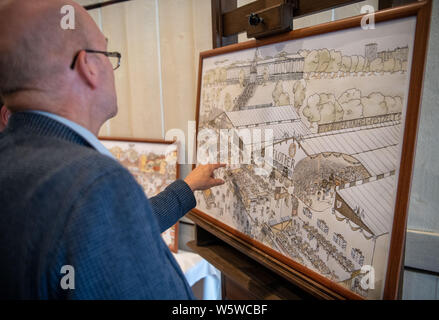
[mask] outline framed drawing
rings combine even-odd
[[[177,144],[173,141],[124,138],[112,138],[100,137],[101,142],[119,161],[124,166],[132,173],[134,177],[144,190],[147,197],[152,197],[162,191],[171,183],[180,177],[177,162],[178,157],[177,152]],[[178,222],[173,226],[161,234],[163,238],[170,250],[176,253],[178,252]]]
[[[251,41],[200,53],[197,111],[197,160],[227,163],[227,167],[219,169],[217,175],[227,181],[224,185],[196,194],[198,204],[192,215],[198,221],[204,221],[227,233],[233,241],[244,243],[290,269],[301,279],[310,279],[323,290],[330,290],[342,298],[357,299],[396,299],[404,245],[408,203],[431,8],[431,1],[420,2],[375,13],[375,29],[362,29],[360,16],[293,31],[270,39]]]

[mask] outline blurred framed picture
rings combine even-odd
[[[177,144],[173,141],[145,139],[126,138],[100,137],[99,139],[103,144],[123,166],[127,168],[141,186],[148,198],[155,196],[166,188],[170,184],[180,177],[177,163],[178,155],[178,151]],[[178,222],[167,230],[162,233],[162,237],[172,252],[178,253]]]

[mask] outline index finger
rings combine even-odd
[[[218,163],[219,164],[211,164],[211,169],[214,170],[215,170],[222,167],[226,167],[226,164],[222,164]]]

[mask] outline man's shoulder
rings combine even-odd
[[[6,171],[16,172],[20,172],[18,179],[22,178],[27,180],[30,185],[45,183],[50,183],[51,186],[68,187],[74,185],[80,185],[85,186],[98,178],[114,172],[120,172],[124,175],[129,176],[126,169],[121,166],[117,160],[108,156],[101,154],[92,147],[71,142],[62,139],[50,137],[32,136],[34,137],[16,137],[6,143],[2,143],[0,150],[2,157],[0,163]]]
[[[57,141],[34,141],[42,147],[35,151],[35,156],[41,158],[41,161],[56,162],[58,166],[67,168],[76,167],[89,171],[99,169],[99,171],[107,170],[122,169],[122,167],[116,159],[100,153],[92,147],[77,144],[57,139]]]
[[[58,172],[67,175],[74,175],[75,179],[82,181],[85,179],[90,182],[99,178],[115,173],[127,177],[131,177],[126,169],[114,158],[102,154],[93,148],[69,143],[62,143],[56,148],[48,152],[54,164]]]

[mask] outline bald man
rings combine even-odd
[[[109,59],[118,55],[108,53],[106,39],[86,11],[74,2],[66,0],[1,0],[0,8],[0,92],[6,106],[12,113],[7,127],[0,135],[0,292],[0,298],[27,299],[193,299],[192,292],[181,270],[159,235],[197,204],[192,191],[207,189],[225,182],[214,178],[214,171],[219,165],[198,166],[185,180],[178,180],[157,196],[148,200],[132,176],[111,157],[96,137],[102,124],[117,113],[117,103],[114,82],[113,66]],[[75,30],[65,30],[60,27],[61,7],[68,4],[75,8]]]

